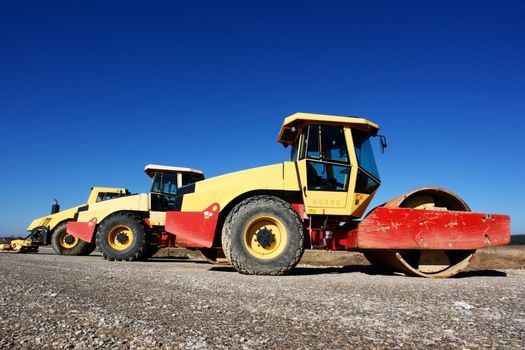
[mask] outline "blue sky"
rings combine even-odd
[[[297,111],[365,117],[379,124],[390,144],[386,154],[376,156],[383,183],[374,204],[383,202],[416,187],[430,185],[443,187],[460,194],[475,211],[511,214],[513,233],[525,233],[525,135],[525,1],[188,1],[144,2],[122,1],[20,1],[0,2],[0,107],[1,129],[0,234],[22,234],[30,219],[47,214],[55,196],[64,208],[85,202],[92,185],[126,187],[135,192],[148,191],[149,181],[142,168],[148,163],[187,166],[204,170],[208,177],[288,159],[289,151],[275,142],[283,118]]]

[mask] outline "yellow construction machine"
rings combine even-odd
[[[86,203],[82,205],[61,211],[57,200],[52,207],[51,214],[34,220],[27,228],[30,234],[23,245],[21,240],[5,242],[5,246],[0,247],[7,251],[9,245],[20,247],[24,250],[30,250],[26,247],[30,242],[35,248],[40,244],[51,244],[56,253],[62,255],[89,255],[96,247],[94,240],[81,239],[77,236],[71,234],[67,227],[73,223],[82,218],[85,212],[94,213],[101,219],[113,214],[117,215],[131,211],[141,216],[141,220],[147,220],[152,227],[164,226],[165,212],[171,208],[177,188],[203,179],[204,175],[201,171],[185,168],[150,164],[145,167],[144,171],[152,180],[150,193],[132,194],[125,188],[93,187]],[[160,236],[151,231],[147,241],[148,245],[143,254],[139,254],[136,258],[146,258],[158,252]],[[117,247],[125,246],[124,239],[125,234],[115,234],[113,245]],[[93,229],[98,226],[93,223]],[[155,239],[149,238],[155,235]]]
[[[158,241],[161,247],[176,246],[202,250],[211,259],[224,255],[236,270],[245,274],[279,275],[289,272],[299,261],[305,249],[345,250],[362,252],[372,264],[387,271],[422,277],[448,277],[458,273],[467,265],[476,249],[491,246],[508,244],[510,240],[510,218],[505,215],[474,213],[458,195],[440,188],[426,187],[408,192],[370,211],[360,221],[381,183],[371,144],[373,138],[378,136],[382,148],[386,147],[385,138],[378,135],[379,125],[362,118],[301,113],[296,113],[284,119],[277,141],[292,150],[290,160],[277,164],[246,170],[187,184],[179,188],[169,200],[164,222],[153,230],[155,215],[144,216],[139,203],[148,203],[147,195],[131,202],[127,210],[109,215],[107,209],[111,204],[99,203],[97,207],[78,213],[77,220],[68,224],[69,233],[89,243],[96,241],[105,258],[111,260],[133,260],[144,250],[153,234],[163,238]]]
[[[93,187],[85,204],[61,211],[57,200],[55,198],[50,215],[35,219],[31,223],[27,228],[30,233],[28,240],[43,245],[51,244],[55,252],[62,255],[89,255],[97,246],[81,240],[67,233],[66,228],[67,222],[75,220],[78,213],[88,209],[90,205],[100,202],[122,197],[130,195],[129,191],[124,188]]]
[[[28,253],[33,252],[38,252],[39,245],[30,239],[16,238],[4,238],[0,240],[0,252]]]
[[[86,203],[75,207],[60,211],[60,206],[57,200],[55,199],[49,215],[35,219],[31,223],[26,229],[31,233],[25,238],[16,238],[4,239],[0,247],[0,251],[15,252],[37,252],[39,245],[47,245],[51,244],[57,254],[66,255],[88,255],[97,247],[93,244],[89,244],[71,235],[67,234],[66,229],[67,222],[74,220],[78,212],[85,210],[91,204],[120,197],[129,195],[129,191],[124,188],[93,187]]]
[[[90,202],[83,206],[71,209],[67,218],[62,218],[61,225],[51,237],[52,242],[59,242],[52,247],[58,246],[57,252],[63,254],[64,246],[73,245],[78,245],[90,247],[89,253],[98,245],[100,251],[105,258],[111,260],[143,260],[152,256],[163,246],[174,240],[173,236],[167,234],[164,230],[166,211],[174,209],[177,205],[176,195],[179,188],[204,179],[204,175],[201,171],[188,168],[150,164],[145,167],[144,171],[152,180],[150,192],[145,193],[131,194],[126,190],[121,195]],[[33,226],[45,224],[49,225],[48,217],[35,220],[28,229],[31,230]],[[104,239],[100,240],[94,235],[97,231],[99,235],[103,235]],[[49,226],[45,226],[48,231]]]

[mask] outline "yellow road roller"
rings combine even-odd
[[[451,277],[466,267],[476,249],[508,244],[510,240],[510,217],[506,215],[471,212],[469,206],[457,195],[447,190],[435,187],[422,187],[404,194],[364,214],[381,183],[371,143],[374,138],[378,139],[382,148],[386,148],[386,138],[377,134],[380,126],[364,118],[303,113],[296,113],[284,119],[277,141],[290,149],[290,160],[277,164],[255,168],[184,184],[175,191],[165,214],[165,221],[154,230],[154,216],[143,215],[138,204],[122,212],[108,216],[94,210],[79,213],[77,221],[68,223],[68,232],[91,244],[96,231],[96,242],[106,258],[112,260],[134,260],[155,234],[162,239],[156,240],[161,247],[175,246],[201,250],[210,259],[225,257],[237,271],[244,274],[281,275],[290,272],[299,261],[305,249],[341,250],[362,252],[372,264],[388,272],[421,277]],[[145,196],[141,200],[147,203],[150,199]],[[118,250],[120,254],[108,253]]]

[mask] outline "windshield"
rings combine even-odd
[[[297,141],[292,145],[291,150],[291,154],[290,159],[291,161],[295,161],[297,160],[298,148],[298,141]]]
[[[157,172],[155,175],[152,183],[151,192],[159,193],[172,194],[177,194],[177,173],[161,172]]]
[[[125,195],[118,192],[99,192],[97,196],[96,202],[99,202],[109,200],[123,196]]]
[[[372,148],[370,141],[370,136],[363,132],[354,129],[352,130],[354,145],[359,167],[365,171],[377,180],[380,179]]]

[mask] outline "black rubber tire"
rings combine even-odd
[[[60,238],[65,232],[67,228],[67,222],[63,222],[56,227],[53,231],[51,238],[51,244],[54,251],[59,255],[71,255],[76,256],[89,255],[95,250],[96,246],[94,243],[89,243],[79,239],[77,244],[74,247],[70,248],[63,247],[60,243]]]
[[[226,218],[222,231],[222,247],[225,255],[236,270],[243,274],[258,275],[282,275],[287,273],[295,267],[301,258],[304,251],[305,236],[301,218],[288,202],[276,197],[261,195],[246,199],[233,208]],[[286,244],[282,252],[277,256],[271,259],[260,259],[249,252],[244,241],[244,231],[248,228],[247,225],[256,217],[262,215],[278,219],[283,224],[287,238]]]
[[[113,261],[134,261],[146,259],[146,254],[148,251],[149,237],[144,219],[134,213],[126,212],[113,214],[102,222],[96,235],[96,244],[105,260]],[[114,249],[109,243],[108,238],[111,229],[120,225],[127,226],[133,233],[133,240],[128,248],[123,250]]]

